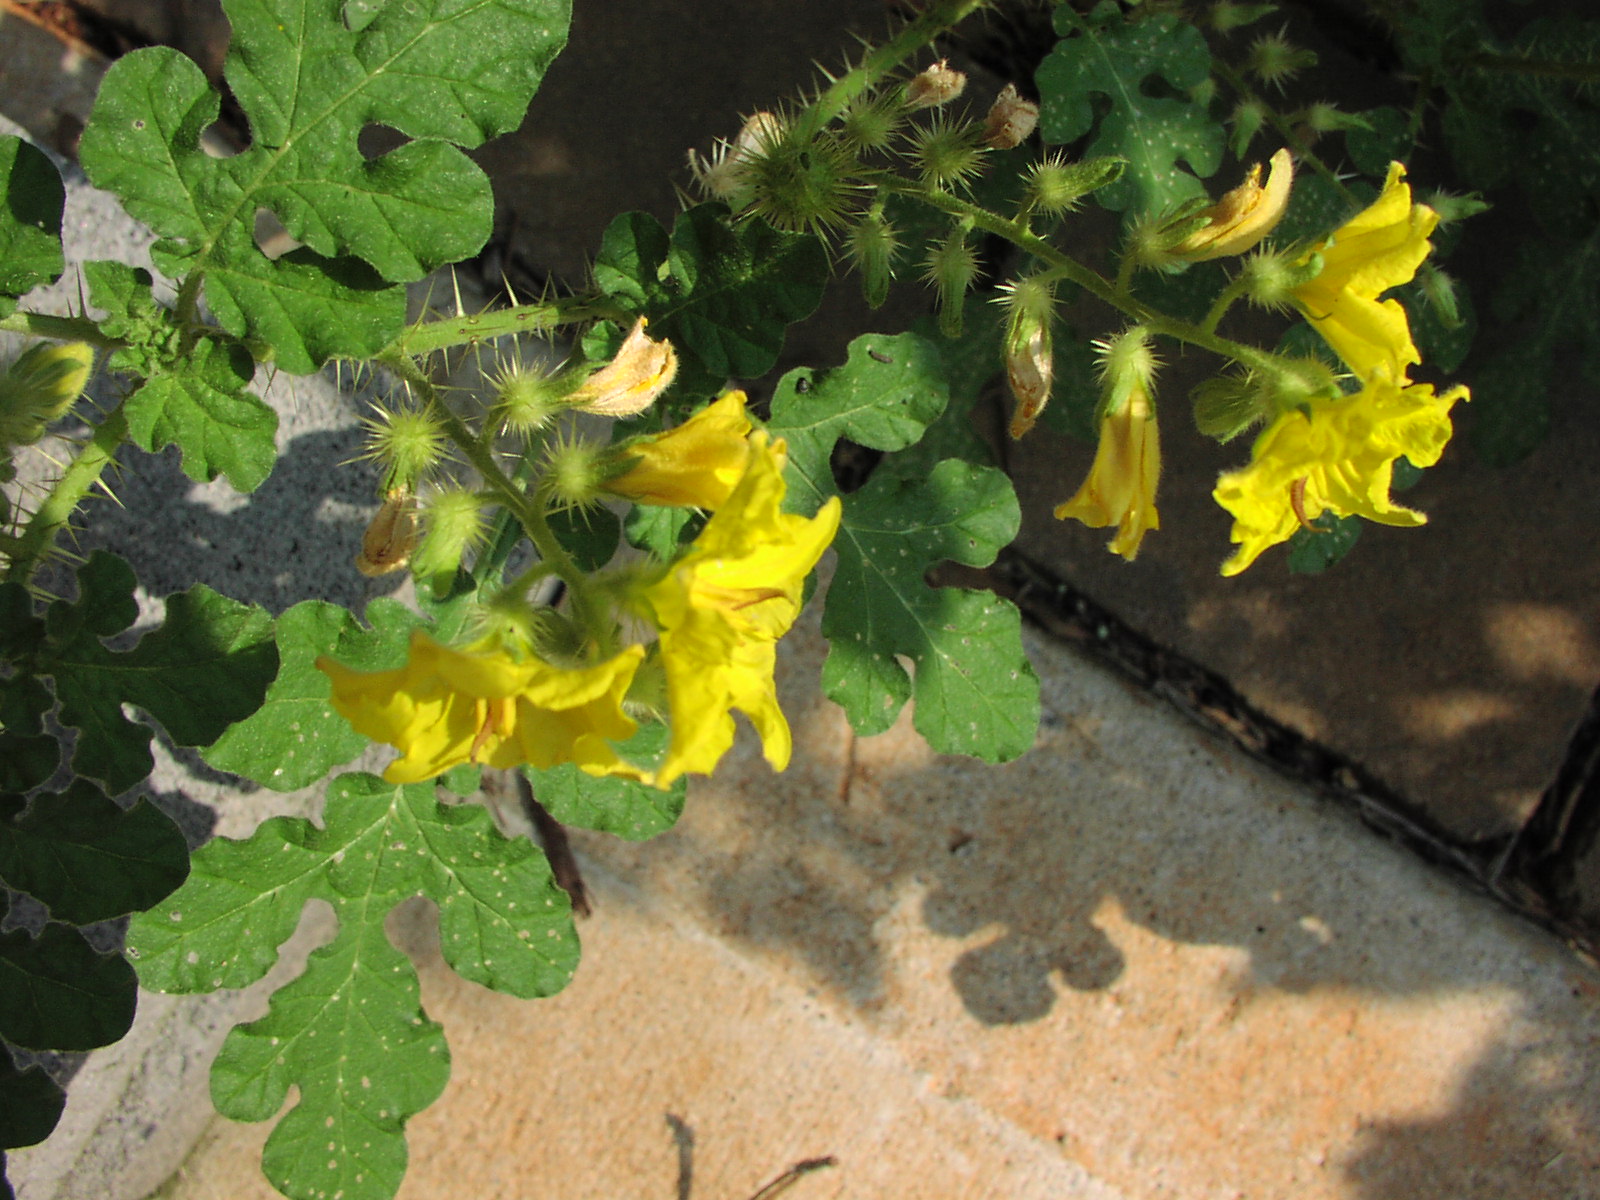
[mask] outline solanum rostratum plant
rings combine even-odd
[[[1227,575],[1284,550],[1327,564],[1359,520],[1420,525],[1391,489],[1440,457],[1467,388],[1445,381],[1470,337],[1470,307],[1432,260],[1447,223],[1482,206],[1441,192],[1419,203],[1403,163],[1426,114],[1275,102],[1312,56],[1256,24],[1273,6],[1220,3],[1191,19],[1168,3],[1031,4],[1053,16],[1054,43],[1035,72],[1011,80],[968,76],[942,38],[1004,15],[997,0],[927,0],[806,95],[729,118],[729,139],[690,155],[688,184],[704,194],[667,229],[641,212],[614,219],[577,294],[406,322],[406,285],[478,252],[493,227],[490,182],[462,151],[515,128],[567,33],[569,0],[227,0],[233,39],[224,70],[250,138],[231,158],[201,149],[220,98],[195,64],[168,48],[137,50],[111,67],[80,143],[83,171],[157,234],[152,261],[174,290],[119,262],[82,263],[80,312],[30,312],[27,292],[62,275],[62,182],[46,155],[18,138],[0,140],[0,325],[26,342],[0,379],[6,493],[0,542],[0,871],[14,913],[0,936],[0,1035],[13,1047],[80,1051],[116,1040],[131,1022],[136,984],[169,993],[240,987],[264,975],[312,897],[333,905],[340,929],[257,1020],[232,1030],[212,1071],[215,1107],[238,1120],[269,1120],[299,1090],[265,1147],[264,1171],[286,1196],[391,1197],[405,1172],[405,1121],[439,1096],[450,1070],[443,1032],[421,1009],[414,969],[382,931],[390,908],[419,893],[438,904],[444,959],[465,978],[523,998],[557,992],[578,962],[569,900],[534,844],[502,835],[474,797],[484,769],[521,772],[555,820],[643,839],[675,821],[690,777],[714,772],[744,714],[775,771],[793,754],[774,682],[777,643],[796,622],[821,556],[836,555],[821,622],[831,646],[820,685],[862,735],[887,730],[907,702],[932,749],[1003,762],[1032,745],[1039,703],[1015,608],[990,593],[927,585],[934,564],[988,565],[1019,529],[1015,493],[966,419],[980,378],[1004,374],[1014,399],[1010,436],[1054,436],[1035,422],[1085,428],[1098,442],[1087,476],[1063,481],[1056,516],[1111,530],[1110,550],[1131,559],[1159,530],[1161,362],[1179,350],[1210,354],[1216,372],[1187,398],[1201,430],[1223,441],[1257,431],[1213,493],[1234,520]],[[277,414],[250,390],[266,371],[306,374],[331,366],[370,378],[380,399],[365,416],[375,512],[353,571],[412,573],[418,605],[376,599],[360,614],[310,599],[275,615],[199,584],[165,599],[163,622],[130,647],[107,644],[133,624],[135,575],[115,554],[72,555],[90,490],[173,444],[189,477],[251,491],[274,469]],[[279,792],[321,784],[327,800],[317,821],[282,816],[195,853],[143,794],[153,733],[128,707],[215,767]],[[833,368],[791,370],[758,406],[740,389],[771,371],[788,325],[811,314],[830,275],[851,271],[876,307],[895,286],[931,286],[938,319],[920,331],[865,332]],[[55,1084],[0,1054],[1,1149],[42,1139],[62,1106]],[[1084,258],[1072,217],[1089,200],[1123,215],[1121,240]],[[49,432],[69,448],[43,490],[17,488],[15,463]],[[1283,311],[1288,333],[1272,348],[1229,336],[1239,303]],[[865,484],[842,495],[829,463],[841,438],[884,454]],[[132,912],[125,955],[96,953],[80,927]],[[254,236],[258,212],[275,215],[296,248],[269,258]],[[376,742],[394,750],[381,777],[338,770]],[[356,140],[372,124],[399,131],[404,144],[369,159]],[[1067,300],[1099,304],[1100,324],[1078,332],[1061,317]],[[442,387],[445,362],[481,364],[478,388]],[[556,369],[528,342],[560,336],[576,348]],[[82,399],[93,371],[111,376],[111,405]]]

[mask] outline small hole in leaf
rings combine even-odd
[[[277,216],[268,209],[261,208],[256,211],[254,226],[254,239],[258,248],[268,259],[276,259],[303,244],[290,236]]]
[[[382,157],[408,143],[411,139],[397,130],[381,124],[370,124],[363,128],[358,137],[358,149],[366,160],[371,161]]]

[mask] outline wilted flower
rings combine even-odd
[[[1323,267],[1316,277],[1291,289],[1293,299],[1319,334],[1362,381],[1382,372],[1394,382],[1404,380],[1408,366],[1420,361],[1402,304],[1393,298],[1379,302],[1377,297],[1388,289],[1409,282],[1432,248],[1428,238],[1437,222],[1437,215],[1425,206],[1412,204],[1403,165],[1391,162],[1384,190],[1373,204],[1337,230],[1319,251]]]
[[[610,492],[642,504],[718,509],[726,500],[745,472],[751,456],[750,435],[753,427],[745,410],[746,394],[733,389],[680,425],[661,433],[640,438],[620,448],[619,454],[632,465],[602,485]]]
[[[357,672],[322,656],[315,664],[332,682],[332,704],[361,734],[401,749],[402,757],[389,765],[383,777],[391,783],[418,782],[468,762],[506,769],[528,763],[541,769],[571,761],[590,774],[640,775],[608,745],[631,737],[638,727],[621,709],[621,701],[644,655],[643,646],[632,646],[603,663],[569,669],[511,651],[497,635],[458,649],[446,647],[418,629],[412,635],[406,666],[391,671]]]
[[[637,320],[611,362],[597,371],[567,397],[567,405],[589,413],[620,418],[636,415],[649,407],[671,384],[677,369],[677,359],[670,342],[664,339],[658,341],[648,338],[646,318],[640,316]]]
[[[907,107],[913,109],[927,108],[942,105],[958,97],[965,88],[967,80],[964,73],[949,66],[947,60],[941,59],[924,70],[906,84],[904,96]]]
[[[991,149],[1002,150],[1014,148],[1031,135],[1038,123],[1039,109],[1037,104],[1022,97],[1013,83],[1008,83],[998,96],[986,117],[983,143]]]
[[[1280,149],[1272,156],[1266,184],[1261,183],[1262,165],[1255,164],[1242,184],[1228,192],[1215,204],[1195,215],[1207,218],[1207,223],[1172,248],[1171,254],[1192,261],[1202,261],[1244,253],[1255,246],[1273,230],[1281,219],[1289,203],[1293,173],[1293,162],[1288,149]]]
[[[1467,388],[1457,386],[1438,396],[1431,385],[1411,384],[1403,387],[1378,375],[1357,394],[1290,409],[1276,419],[1257,437],[1249,466],[1223,475],[1212,495],[1235,519],[1230,539],[1239,547],[1220,569],[1225,576],[1244,571],[1266,548],[1282,542],[1326,511],[1342,517],[1357,516],[1392,526],[1417,526],[1427,521],[1423,514],[1393,503],[1390,494],[1393,465],[1402,454],[1419,468],[1436,464],[1453,431],[1449,411],[1456,401],[1468,398]]]
[[[388,491],[382,504],[365,531],[360,552],[354,561],[359,573],[369,577],[377,577],[402,569],[410,560],[419,540],[416,495],[408,488],[393,488]]]
[[[749,466],[687,553],[642,595],[661,629],[660,654],[666,677],[672,729],[671,743],[653,782],[664,788],[685,773],[712,771],[735,737],[731,709],[744,711],[762,737],[765,756],[775,770],[787,767],[792,746],[789,728],[777,701],[774,679],[777,640],[790,628],[799,612],[803,582],[836,534],[842,507],[833,496],[812,519],[781,512],[786,487],[782,473],[786,458],[783,442],[770,443],[764,431],[752,434]]]

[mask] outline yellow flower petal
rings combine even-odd
[[[1287,540],[1302,525],[1329,511],[1340,517],[1358,516],[1387,525],[1414,526],[1426,523],[1425,515],[1394,503],[1390,495],[1393,465],[1402,454],[1418,467],[1436,464],[1453,431],[1449,411],[1456,401],[1468,398],[1467,388],[1457,386],[1438,396],[1431,385],[1413,383],[1403,388],[1379,376],[1359,393],[1313,407],[1309,415],[1298,409],[1280,416],[1255,440],[1250,465],[1222,476],[1212,495],[1235,518],[1231,538],[1239,547],[1221,568],[1225,576],[1244,571],[1267,548]]]
[[[1272,156],[1266,185],[1261,184],[1262,165],[1256,163],[1244,182],[1224,195],[1217,203],[1199,213],[1210,221],[1174,248],[1173,253],[1193,262],[1241,254],[1255,246],[1277,226],[1287,208],[1292,187],[1293,161],[1288,149],[1280,149]]]
[[[1155,496],[1160,474],[1159,436],[1154,408],[1145,389],[1136,387],[1121,409],[1102,418],[1099,442],[1089,476],[1074,497],[1053,510],[1058,519],[1074,518],[1092,529],[1117,525],[1118,531],[1109,548],[1130,561],[1137,555],[1145,532],[1160,528]]]
[[[332,681],[332,704],[360,733],[403,751],[383,774],[390,783],[420,782],[468,761],[503,768],[529,764],[543,768],[571,761],[593,774],[640,774],[617,756],[608,743],[628,739],[638,726],[621,711],[621,701],[645,652],[635,645],[603,663],[581,668],[562,668],[535,658],[512,656],[493,638],[458,649],[444,646],[416,629],[405,666],[391,671],[357,672],[322,656],[316,664]]]
[[[760,734],[766,759],[778,771],[788,766],[792,737],[777,700],[773,677],[777,642],[798,616],[804,579],[831,543],[839,525],[840,503],[835,496],[812,518],[782,513],[784,446],[759,432],[751,436],[748,468],[684,557],[644,593],[661,629],[660,651],[666,678],[673,737],[654,781],[664,788],[684,773],[709,773],[732,744],[735,729],[731,710],[744,711]]]
[[[744,473],[750,458],[749,436],[753,427],[745,410],[746,394],[734,389],[675,428],[627,445],[623,452],[635,461],[627,471],[604,484],[611,493],[644,504],[716,509],[724,503]]]
[[[1317,277],[1291,290],[1293,297],[1310,323],[1360,379],[1382,372],[1395,382],[1404,380],[1408,367],[1421,359],[1411,337],[1405,311],[1397,300],[1378,301],[1379,294],[1410,281],[1432,248],[1428,238],[1437,223],[1437,214],[1425,206],[1412,204],[1403,165],[1392,162],[1383,192],[1373,204],[1335,232],[1328,244],[1319,251],[1324,266]]]

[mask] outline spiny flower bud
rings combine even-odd
[[[999,95],[986,117],[983,140],[984,145],[995,150],[1007,150],[1018,146],[1032,134],[1038,123],[1039,109],[1037,104],[1022,97],[1013,83],[1008,83]]]
[[[766,113],[768,120],[753,138],[752,148],[740,150],[738,185],[728,203],[737,211],[755,212],[780,230],[821,232],[838,228],[848,222],[859,205],[863,168],[850,148],[833,132],[813,130],[805,121],[786,121]]]
[[[416,495],[407,488],[394,488],[389,491],[364,533],[361,550],[354,562],[359,572],[366,577],[378,577],[401,569],[407,565],[417,545],[419,536]]]
[[[949,66],[947,60],[941,59],[924,70],[907,83],[904,90],[904,104],[911,110],[940,106],[958,97],[966,87],[966,77],[964,73]]]
[[[871,308],[877,309],[885,302],[894,274],[894,258],[902,246],[892,226],[883,216],[881,206],[875,206],[852,228],[847,249],[862,277],[864,297]]]
[[[510,361],[489,377],[495,393],[490,407],[492,416],[502,430],[526,436],[533,434],[544,428],[565,408],[571,387],[569,380],[517,361]]]
[[[1296,47],[1286,38],[1284,30],[1276,34],[1267,34],[1255,39],[1246,58],[1245,67],[1266,85],[1281,90],[1300,72],[1316,65],[1317,57],[1313,51]]]
[[[668,340],[652,341],[646,332],[647,319],[640,316],[610,363],[592,375],[566,398],[566,405],[591,414],[621,418],[637,415],[649,407],[669,386],[676,374],[677,360],[671,344]]]
[[[1236,105],[1230,119],[1232,130],[1230,147],[1236,157],[1243,158],[1250,144],[1266,124],[1270,113],[1267,106],[1258,100],[1251,98],[1242,101]]]
[[[1260,379],[1254,373],[1226,374],[1203,381],[1190,392],[1196,427],[1202,434],[1222,442],[1227,442],[1255,424],[1264,420],[1272,411],[1269,399],[1264,396]]]
[[[1356,114],[1342,112],[1334,104],[1327,102],[1318,102],[1310,105],[1300,112],[1295,119],[1299,126],[1318,135],[1333,132],[1356,130],[1371,130],[1371,125],[1366,119]]]
[[[957,225],[946,239],[931,247],[926,263],[924,279],[936,288],[939,306],[939,321],[942,334],[951,339],[961,335],[965,294],[978,274],[977,254],[965,243],[969,229],[964,225]]]
[[[437,596],[447,592],[466,553],[481,543],[485,532],[485,501],[475,493],[456,486],[435,494],[428,500],[425,516],[425,531],[412,557],[411,568],[416,579],[427,583]]]
[[[1479,215],[1493,207],[1476,194],[1460,195],[1436,189],[1424,198],[1424,204],[1437,214],[1440,226]]]
[[[979,174],[986,151],[980,141],[980,131],[975,125],[965,121],[948,119],[944,114],[938,114],[930,124],[912,133],[909,156],[914,162],[924,184],[941,189],[952,189],[966,186]]]
[[[578,437],[556,439],[548,448],[545,479],[542,484],[562,507],[587,508],[597,502],[606,479],[612,473],[611,464],[606,461],[606,449],[598,444]]]
[[[1067,162],[1064,155],[1058,153],[1032,165],[1025,176],[1024,207],[1052,217],[1075,210],[1083,196],[1120,178],[1126,166],[1126,160],[1113,157],[1102,157],[1075,163]]]
[[[369,448],[365,456],[381,463],[384,468],[384,488],[386,492],[397,488],[412,490],[445,458],[447,437],[438,421],[428,409],[390,408],[378,405],[374,414],[363,419]]]
[[[1293,173],[1292,157],[1287,149],[1280,149],[1273,155],[1266,185],[1261,184],[1262,166],[1258,162],[1239,186],[1229,191],[1214,204],[1194,215],[1205,218],[1205,223],[1170,249],[1173,255],[1191,261],[1201,261],[1240,254],[1252,248],[1273,230],[1281,219],[1289,202]]]
[[[1291,301],[1293,288],[1307,281],[1307,274],[1304,268],[1296,265],[1290,256],[1274,251],[1263,251],[1251,255],[1243,260],[1240,275],[1244,296],[1255,306],[1273,310],[1283,310]]]
[[[1424,264],[1418,271],[1417,279],[1425,302],[1448,329],[1459,329],[1463,323],[1460,310],[1455,281],[1449,274],[1430,264]]]
[[[33,444],[42,438],[47,427],[66,413],[84,391],[92,368],[94,351],[87,343],[42,343],[25,350],[0,377],[0,447],[7,448]]]
[[[1019,439],[1031,429],[1050,398],[1053,384],[1053,341],[1051,327],[1054,299],[1052,282],[1031,275],[1002,286],[999,301],[1007,306],[1010,313],[1003,345],[1007,379],[1017,405],[1008,431],[1013,439]]]
[[[873,97],[860,97],[847,108],[840,120],[839,136],[843,145],[857,154],[884,150],[888,148],[905,115],[897,97],[890,95],[880,95]]]
[[[1211,9],[1208,18],[1210,25],[1220,33],[1227,33],[1250,24],[1276,11],[1278,5],[1267,3],[1248,4],[1232,2],[1234,0],[1220,0]]]

